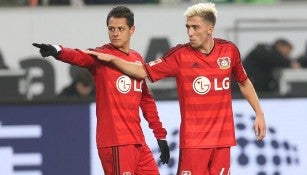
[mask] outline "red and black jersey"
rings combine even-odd
[[[188,44],[179,45],[173,48],[160,59],[158,59],[145,65],[148,77],[152,81],[156,81],[168,77],[176,77],[181,115],[180,138],[180,148],[205,148],[231,146],[236,144],[233,118],[231,88],[231,79],[233,76],[236,81],[241,82],[246,80],[247,76],[242,65],[239,52],[236,46],[232,43],[228,41],[220,39],[214,39],[214,48],[208,55],[204,54],[193,48]]]
[[[145,118],[149,123],[149,127],[153,130],[155,137],[160,139],[166,137],[166,130],[162,128],[162,124],[159,119],[156,106],[153,98],[151,95],[144,79],[140,80],[130,77],[124,74],[111,64],[106,62],[100,61],[92,56],[88,55],[77,49],[63,48],[63,46],[59,56],[57,59],[67,63],[86,68],[90,71],[93,76],[96,87],[96,103],[97,125],[97,132],[96,139],[98,147],[105,147],[118,145],[137,144],[143,144],[145,141],[143,133],[140,124],[141,120],[139,114],[140,107]],[[110,54],[131,62],[138,62],[143,63],[143,59],[140,54],[130,49],[128,54],[117,49],[109,43],[100,47],[93,49],[97,52],[100,52]]]

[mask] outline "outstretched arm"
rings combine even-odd
[[[263,111],[260,105],[260,103],[258,97],[252,84],[249,79],[247,79],[242,83],[238,83],[240,88],[241,92],[246,99],[249,103],[255,112],[256,116],[254,124],[255,135],[257,136],[257,141],[261,141],[265,136],[266,134],[266,125]]]
[[[59,45],[43,44],[33,43],[32,45],[38,48],[41,55],[41,56],[46,57],[53,56],[55,59],[71,64],[81,67],[88,68],[88,69],[92,67],[95,61],[95,59],[93,59],[93,56],[87,54],[83,51],[79,49],[75,49],[65,48]]]
[[[142,79],[148,76],[142,64],[134,63],[127,61],[115,56],[108,54],[101,53],[90,50],[88,50],[84,52],[88,54],[90,54],[96,56],[97,59],[103,61],[110,62],[116,66],[119,69],[126,74],[136,78],[138,79]]]

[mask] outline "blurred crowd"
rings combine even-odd
[[[0,69],[7,69],[8,68],[6,64],[2,55],[1,50],[0,51]]]
[[[53,6],[55,5],[56,6],[62,5],[66,6],[71,5],[75,6],[86,5],[90,5],[109,4],[142,4],[159,3],[159,0],[0,0],[0,6],[44,6],[48,5]]]
[[[70,84],[63,88],[59,94],[58,93],[58,97],[67,98],[85,98],[89,97],[90,98],[94,98],[95,96],[95,86],[93,81],[92,76],[87,69],[82,68],[75,66],[71,66],[70,69],[70,75],[72,80]]]
[[[74,6],[87,5],[111,4],[177,4],[196,3],[203,2],[203,0],[0,0],[0,6],[42,6],[51,5],[49,6],[58,5],[63,5],[67,6],[70,5]],[[261,4],[272,4],[281,2],[306,1],[307,1],[307,0],[215,0],[212,2],[219,3],[240,3]]]
[[[272,43],[260,43],[255,46],[247,55],[243,60],[244,67],[254,86],[256,91],[261,92],[277,92],[279,88],[278,86],[279,78],[277,75],[278,71],[283,68],[296,69],[306,68],[307,67],[306,63],[307,59],[306,52],[297,58],[291,58],[291,53],[293,49],[293,45],[287,40],[282,38],[277,40]]]

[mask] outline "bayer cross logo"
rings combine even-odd
[[[116,82],[116,86],[119,91],[119,92],[124,93],[128,93],[130,90],[132,85],[131,80],[128,76],[124,75],[123,75],[119,77]]]
[[[193,82],[192,87],[193,85],[193,90],[198,94],[203,95],[209,92],[209,91],[211,87],[210,81],[207,77],[203,76],[200,76],[196,78],[195,79]]]
[[[290,141],[279,138],[276,129],[271,126],[266,127],[268,128],[266,137],[263,141],[259,142],[255,141],[255,137],[251,137],[254,132],[253,125],[255,116],[248,116],[238,113],[234,115],[238,122],[236,123],[237,143],[237,148],[239,151],[239,153],[233,157],[237,164],[245,168],[258,167],[254,175],[283,175],[281,169],[282,168],[289,168],[293,166],[298,166],[300,162],[298,155],[298,148],[294,145],[290,143]]]

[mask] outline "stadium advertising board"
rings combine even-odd
[[[90,174],[89,169],[90,165],[89,132],[89,109],[87,104],[81,105],[76,105],[72,104],[66,105],[6,105],[0,106],[0,175],[51,175]]]
[[[95,103],[90,104],[65,104],[59,105],[49,104],[19,105],[15,104],[9,105],[1,105],[0,108],[1,113],[0,118],[0,175],[12,175],[25,173],[28,175],[56,175],[79,174],[102,175],[103,173],[97,153],[95,136],[96,130],[96,115]],[[233,106],[235,123],[236,124],[237,146],[232,148],[231,169],[232,174],[241,175],[286,175],[291,174],[302,175],[306,173],[307,152],[306,148],[307,144],[306,138],[307,132],[305,132],[307,98],[300,99],[262,99],[261,102],[265,112],[267,124],[267,136],[263,142],[256,142],[253,130],[253,126],[254,114],[251,108],[245,100],[234,100]],[[158,163],[159,151],[156,140],[144,120],[141,122],[148,145],[150,146],[159,166],[162,175],[175,175],[178,161],[179,132],[180,116],[178,101],[159,101],[157,104],[161,119],[168,132],[167,139],[169,143],[171,152],[171,158],[168,165],[162,165]]]

